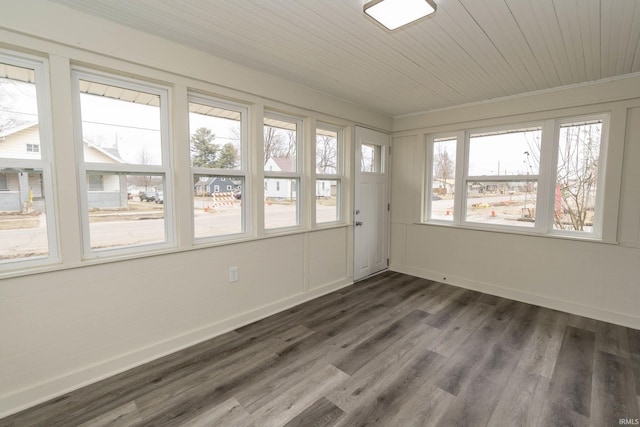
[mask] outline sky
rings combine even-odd
[[[115,146],[116,142],[120,155],[127,163],[156,165],[161,164],[161,120],[159,108],[111,98],[85,94],[81,94],[81,108],[83,124],[83,138],[105,148],[111,148]],[[232,130],[234,126],[238,129],[237,121],[198,114],[189,113],[190,133],[194,133],[197,128],[204,127],[211,129],[216,136],[214,142],[222,145],[228,142],[237,141],[234,137]]]

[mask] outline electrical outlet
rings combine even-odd
[[[229,268],[228,276],[229,283],[233,283],[238,281],[239,280],[238,271],[238,267],[234,267],[236,266]]]

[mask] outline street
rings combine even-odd
[[[91,245],[93,249],[145,244],[161,242],[165,240],[164,219],[155,217],[162,212],[163,205],[148,204],[148,211],[136,210],[134,219],[119,220],[116,213],[110,216],[117,219],[103,220],[90,223]],[[41,214],[38,228],[27,228],[0,230],[0,260],[5,260],[46,255],[48,250],[45,215]],[[240,233],[242,229],[241,216],[241,208],[238,203],[234,206],[220,207],[203,209],[201,201],[195,201],[194,206],[194,225],[196,238],[208,237]],[[265,204],[265,228],[277,228],[295,225],[295,205],[274,204]],[[317,220],[321,222],[335,219],[336,207],[328,205],[317,205]],[[133,217],[133,213],[127,212],[123,217]]]

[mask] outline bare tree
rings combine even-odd
[[[556,197],[554,213],[554,223],[557,229],[584,231],[585,226],[589,225],[592,219],[589,214],[595,208],[595,195],[597,180],[602,125],[598,122],[561,127],[558,144],[558,154],[556,170]],[[539,154],[541,150],[541,140],[539,136],[531,138],[527,135],[527,142],[529,146],[530,160],[536,171],[539,167]]]
[[[335,137],[327,135],[318,135],[316,138],[316,162],[317,168],[320,173],[335,173],[337,169],[337,142]]]
[[[556,206],[554,220],[557,228],[581,231],[593,221],[588,214],[595,209],[595,201],[602,126],[600,122],[587,124],[561,127],[558,151],[558,161],[556,183],[556,190],[559,194],[561,202],[560,206]]]
[[[434,170],[435,178],[442,180],[445,190],[446,188],[447,180],[454,178],[455,172],[455,164],[449,153],[445,144],[441,143],[437,143],[433,145],[435,149],[434,156]]]
[[[284,145],[284,140],[282,135],[277,128],[270,126],[264,126],[264,161],[265,165],[269,158],[280,157],[280,154]]]
[[[284,153],[281,153],[280,157],[289,158],[296,158],[297,141],[296,136],[296,132],[292,130],[287,130],[286,135],[286,148]]]
[[[154,184],[154,181],[157,181],[154,176],[140,175],[130,176],[133,184],[139,187],[144,187],[145,191],[148,191],[150,187]],[[146,147],[142,147],[139,153],[139,164],[144,165],[151,164],[151,156],[148,151]]]

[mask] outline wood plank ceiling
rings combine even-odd
[[[393,116],[425,111],[640,72],[640,0],[435,0],[439,9],[432,17],[391,33],[370,21],[362,12],[363,0],[49,0],[57,3],[189,46],[252,68],[264,71]]]

